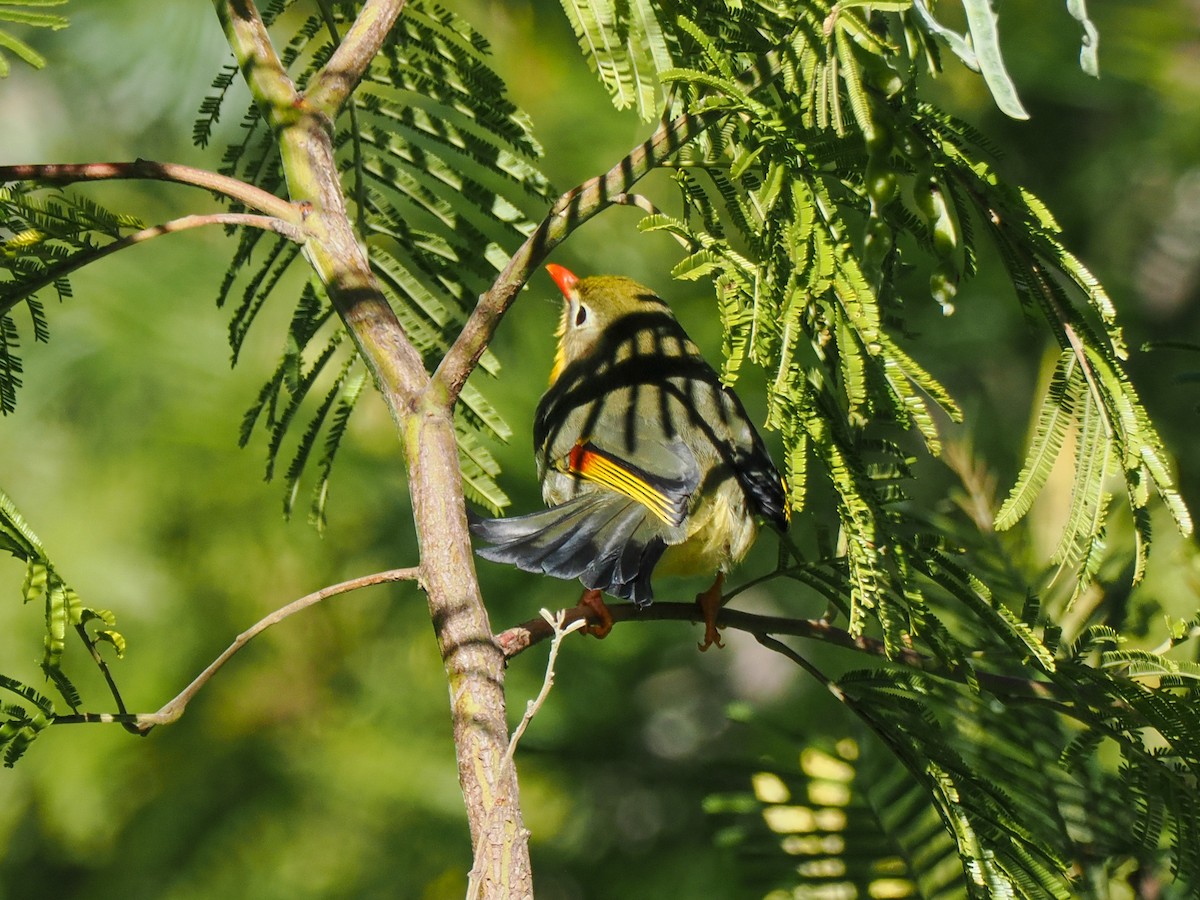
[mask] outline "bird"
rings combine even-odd
[[[712,586],[697,596],[706,628],[700,650],[723,645],[716,624],[726,572],[751,549],[761,519],[783,532],[788,526],[790,511],[785,483],[736,394],[720,380],[662,298],[651,289],[625,276],[604,275],[581,278],[559,264],[545,266],[564,296],[557,348],[548,386],[535,411],[533,429],[536,463],[546,509],[510,518],[474,519],[470,528],[485,544],[475,550],[481,558],[564,579],[580,579],[585,590],[580,604],[594,610],[600,623],[589,630],[602,638],[613,624],[601,594],[629,600],[642,609],[653,601],[651,575],[716,573]]]

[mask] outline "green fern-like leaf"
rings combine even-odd
[[[875,734],[807,743],[797,736],[790,766],[759,765],[745,776],[744,789],[711,796],[705,806],[719,824],[718,841],[738,853],[760,893],[775,888],[797,893],[841,890],[867,896],[938,897],[1107,898],[1109,867],[1138,854],[1158,837],[1152,821],[1168,822],[1172,804],[1131,798],[1166,796],[1171,768],[1155,762],[1119,773],[1105,770],[1072,733],[1054,708],[1006,707],[967,688],[917,673],[889,669],[848,673],[837,680],[849,706]],[[1132,833],[1124,804],[1140,805],[1144,825]],[[1063,747],[1074,748],[1071,765],[1059,763]]]
[[[854,707],[931,795],[955,842],[972,896],[1070,897],[1065,871],[1069,840],[1062,828],[1056,785],[1067,774],[1042,765],[1036,757],[1056,758],[1058,743],[1064,739],[1050,726],[1041,737],[1030,733],[1028,716],[1022,725],[1008,724],[962,690],[911,672],[899,673],[893,670],[889,674],[858,672],[843,676],[838,682],[854,699]],[[1019,775],[1020,781],[996,776],[1001,772]],[[1038,819],[1055,824],[1055,828],[1037,827]],[[1042,741],[1049,742],[1043,754],[1038,752]],[[875,694],[877,702],[864,705]]]
[[[41,668],[46,678],[56,689],[68,707],[76,711],[82,703],[81,694],[64,668],[68,635],[74,630],[94,660],[96,642],[111,644],[120,656],[125,652],[125,639],[114,627],[117,621],[111,611],[89,608],[61,576],[37,537],[6,494],[0,489],[0,551],[25,562],[25,573],[19,593],[25,604],[42,602],[44,611],[44,630]],[[55,710],[52,702],[36,690],[8,676],[0,675],[0,688],[16,694],[26,702],[22,704],[5,704],[0,711],[0,748],[4,749],[5,764],[12,766],[41,731],[53,721]],[[87,629],[95,623],[105,626],[90,634]]]
[[[456,416],[456,431],[458,436],[459,458],[462,470],[465,490],[469,499],[496,514],[509,504],[509,498],[498,485],[494,478],[499,472],[499,467],[494,458],[486,448],[478,441],[472,428],[462,423],[463,416]]]
[[[44,695],[33,688],[7,676],[0,675],[0,689],[18,695],[25,703],[6,703],[0,706],[0,746],[4,752],[4,765],[11,768],[24,753],[32,742],[52,721],[54,714],[53,703]]]
[[[201,103],[193,129],[193,143],[201,148],[206,147],[219,120],[222,106],[227,92],[234,83],[240,70],[234,62],[223,67],[214,78],[211,85],[212,91]]]
[[[21,382],[22,364],[18,353],[20,334],[14,314],[17,306],[25,305],[36,341],[46,341],[51,336],[45,310],[37,295],[47,289],[53,289],[61,301],[72,294],[67,276],[76,269],[101,256],[106,248],[131,232],[145,227],[135,216],[112,212],[90,199],[19,183],[0,187],[0,221],[8,237],[0,246],[0,305],[0,415],[13,412]]]
[[[659,112],[664,99],[658,80],[672,65],[672,53],[660,20],[662,13],[658,0],[562,0],[562,7],[590,66],[595,71],[617,109],[634,108],[643,120],[650,122]]]
[[[1044,619],[1043,607],[996,543],[980,553],[980,534],[919,517],[903,498],[912,462],[895,436],[909,431],[933,454],[943,447],[938,423],[962,413],[905,335],[906,309],[924,297],[899,297],[892,274],[914,264],[912,246],[933,257],[944,282],[968,278],[978,265],[977,239],[993,239],[1022,306],[1061,349],[1032,430],[1027,461],[994,523],[1008,529],[1025,515],[1060,461],[1073,474],[1074,489],[1055,559],[1074,596],[1088,586],[1105,554],[1111,508],[1122,495],[1134,514],[1138,575],[1149,543],[1147,505],[1156,489],[1187,533],[1191,523],[1178,497],[1161,444],[1123,368],[1127,352],[1111,299],[1079,260],[1064,248],[1054,218],[1033,194],[1003,186],[982,157],[989,150],[972,129],[917,102],[897,74],[909,60],[848,3],[792,10],[784,32],[792,45],[766,89],[752,90],[738,75],[763,45],[718,41],[703,24],[679,23],[679,65],[664,73],[691,115],[726,115],[671,160],[683,213],[645,218],[641,228],[675,234],[688,248],[672,274],[687,280],[712,279],[725,338],[727,380],[756,363],[768,376],[768,426],[779,430],[794,504],[832,503],[839,532],[822,565],[793,565],[784,553],[780,572],[829,601],[829,617],[844,614],[855,641],[871,636],[897,662],[915,647],[935,674],[891,668],[837,678],[835,694],[886,743],[915,786],[911,795],[931,799],[970,895],[1028,897],[1105,896],[1080,885],[1107,885],[1108,866],[1148,857],[1165,834],[1177,846],[1193,833],[1187,812],[1157,798],[1180,764],[1144,751],[1140,728],[1161,729],[1178,755],[1193,752],[1195,734],[1170,691],[1191,689],[1192,670],[1096,645],[1112,672],[1080,671],[1075,648],[1060,648],[1060,627]],[[1139,775],[1128,792],[1098,750],[1103,746]],[[1111,825],[1127,803],[1142,811],[1138,835]],[[1161,690],[1133,692],[1128,672],[1159,680]],[[1171,857],[1177,871],[1195,875],[1189,849]],[[1018,684],[1026,709],[991,691]],[[1111,820],[1095,821],[1094,809],[1112,810]],[[891,175],[904,190],[880,191]],[[948,316],[953,305],[935,295]]]
[[[1067,433],[1075,420],[1075,411],[1084,388],[1084,379],[1073,354],[1064,351],[1057,362],[1052,380],[1043,400],[1034,429],[1026,461],[1008,497],[995,516],[995,528],[1002,530],[1010,528],[1027,513],[1044,486],[1054,464],[1063,448]]]
[[[285,476],[286,492],[284,502],[284,513],[287,518],[291,515],[299,488],[300,480],[328,416],[338,398],[348,374],[355,361],[352,357],[343,366],[325,397],[311,416],[309,423],[301,437]]]
[[[0,22],[8,22],[21,26],[59,30],[68,26],[68,20],[64,16],[38,11],[41,8],[64,5],[68,0],[5,0],[0,6]],[[0,29],[0,51],[6,50],[33,68],[40,69],[46,65],[46,59],[29,44],[7,29]],[[10,71],[10,65],[5,54],[0,52],[0,77],[6,77]]]
[[[309,519],[319,530],[323,530],[326,520],[326,503],[333,464],[349,424],[351,415],[367,381],[366,373],[361,372],[343,377],[341,392],[326,434],[322,456],[318,464],[318,476],[313,491]]]
[[[922,110],[920,120],[940,141],[949,158],[943,170],[959,192],[988,204],[998,215],[980,216],[995,241],[1022,306],[1030,313],[1042,318],[1062,349],[1058,372],[1040,412],[1028,460],[997,520],[997,527],[1010,527],[1030,506],[1064,447],[1063,438],[1071,428],[1076,436],[1076,484],[1069,519],[1054,559],[1074,571],[1076,596],[1091,579],[1103,551],[1104,528],[1109,504],[1103,483],[1110,471],[1120,471],[1124,478],[1124,495],[1136,525],[1137,577],[1141,575],[1150,543],[1149,518],[1144,513],[1152,485],[1174,517],[1181,533],[1190,535],[1193,524],[1163,457],[1162,443],[1120,362],[1126,351],[1109,299],[1089,272],[1058,243],[1056,223],[1035,196],[1026,191],[1003,188],[984,163],[970,158],[968,137],[939,117]],[[1077,296],[1066,291],[1071,284],[1078,290]]]

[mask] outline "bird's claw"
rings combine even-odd
[[[706,622],[705,625],[705,633],[703,641],[698,643],[698,648],[701,652],[705,652],[709,647],[714,645],[719,649],[723,649],[725,645],[720,636],[719,630],[715,624]]]
[[[598,589],[587,589],[579,600],[578,607],[582,610],[587,623],[581,631],[598,639],[603,639],[611,632],[614,621],[611,612],[602,599],[602,592]]]
[[[724,579],[723,574],[719,574],[711,587],[696,596],[696,602],[701,611],[705,628],[704,640],[698,643],[698,649],[703,652],[714,645],[719,649],[723,649],[725,645],[721,639],[716,620],[722,604],[722,590]]]

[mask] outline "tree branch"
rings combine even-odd
[[[19,181],[34,181],[48,184],[63,185],[86,181],[119,180],[155,180],[192,185],[226,196],[262,213],[273,216],[298,228],[303,224],[302,210],[299,206],[244,181],[206,170],[180,164],[138,159],[131,162],[101,162],[77,164],[24,164],[0,166],[0,183]]]
[[[103,677],[117,708],[119,716],[127,716],[128,712],[110,668],[98,649],[97,643],[88,632],[85,624],[81,622],[75,625],[76,632],[83,642],[95,664]],[[127,730],[133,733],[139,733],[137,728],[128,723],[122,723]]]
[[[53,282],[118,251],[162,235],[214,224],[254,227],[273,231],[298,243],[304,243],[305,237],[301,230],[287,221],[270,216],[233,213],[216,213],[186,216],[144,229],[111,242],[90,252],[82,252],[42,271],[36,279],[30,281],[14,282],[0,290],[0,316],[5,315],[20,302]]]
[[[333,118],[303,100],[282,65],[265,26],[252,0],[213,0],[226,36],[244,73],[254,101],[276,131],[288,190],[293,201],[305,207],[306,256],[328,291],[331,300],[355,342],[399,429],[428,383],[428,373],[375,280],[369,262],[348,217],[332,144]]]
[[[768,616],[725,608],[721,609],[717,618],[717,626],[748,633],[759,639],[776,635],[786,635],[807,638],[889,660],[883,641],[862,635],[856,636],[823,620]],[[634,621],[679,621],[701,624],[703,616],[697,604],[681,602],[656,602],[649,607],[639,610],[631,604],[610,604],[609,609],[615,623]],[[983,687],[998,695],[1034,699],[1048,699],[1058,696],[1055,686],[1049,682],[977,671],[972,674]],[[511,659],[530,647],[553,636],[553,628],[539,617],[510,628],[494,637],[506,659]],[[925,671],[933,671],[952,678],[956,675],[937,662],[914,650],[902,649],[889,661]],[[564,624],[569,625],[588,616],[587,608],[577,607],[565,611]]]
[[[371,61],[378,52],[404,8],[405,0],[368,0],[327,63],[312,79],[306,87],[306,101],[310,108],[333,118],[359,83]]]
[[[125,713],[118,697],[118,703],[123,712],[117,715],[86,713],[56,716],[52,724],[119,723],[135,726],[132,730],[142,734],[148,733],[154,726],[174,723],[181,717],[190,701],[233,656],[254,638],[267,629],[293,615],[330,597],[378,584],[421,579],[421,570],[416,567],[383,571],[363,576],[323,588],[298,599],[274,611],[237,636],[230,646],[207,667],[178,695],[154,713],[132,714]]]
[[[849,702],[849,698],[837,683],[822,672],[809,660],[791,647],[776,638],[766,634],[754,634],[755,638],[760,645],[782,655],[805,671],[834,695],[839,701],[844,703]]]
[[[300,113],[301,97],[274,48],[265,24],[252,0],[214,0],[214,8],[245,79],[255,100],[273,131],[293,122]]]
[[[664,119],[648,139],[635,147],[607,172],[586,181],[562,195],[539,225],[513,255],[490,289],[483,295],[462,330],[434,373],[434,380],[442,384],[450,401],[454,401],[492,338],[500,321],[534,271],[556,246],[593,217],[615,203],[629,203],[629,191],[641,178],[679,151],[702,132],[730,114],[725,109],[693,113],[686,112],[672,119]],[[772,81],[782,71],[778,54],[767,54],[738,79],[751,92]]]

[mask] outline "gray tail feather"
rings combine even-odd
[[[488,560],[514,565],[523,570],[565,579],[579,578],[586,588],[597,588],[615,597],[632,600],[638,607],[649,605],[653,598],[650,582],[651,572],[666,548],[656,519],[644,506],[623,496],[596,492],[581,495],[555,507],[522,516],[496,519],[474,519],[470,526],[472,532],[492,546],[477,549],[478,555]]]

